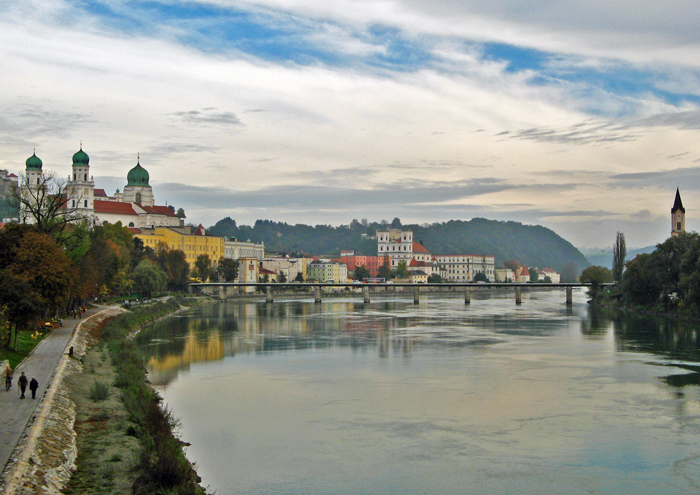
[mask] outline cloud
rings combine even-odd
[[[237,126],[244,125],[234,112],[217,112],[216,109],[210,108],[206,109],[200,110],[181,111],[172,113],[175,116],[186,123],[201,124],[210,124],[230,126]]]

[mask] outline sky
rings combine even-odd
[[[531,2],[508,0],[296,0],[120,1],[25,0],[0,4],[0,167],[18,175],[35,149],[46,169],[67,178],[73,153],[84,146],[97,187],[111,194],[126,184],[126,174],[138,161],[149,171],[157,203],[184,207],[188,221],[209,226],[227,215],[244,225],[267,219],[295,224],[349,224],[352,219],[423,224],[476,217],[545,225],[580,248],[610,247],[618,231],[624,233],[629,248],[660,243],[670,235],[670,210],[678,186],[687,212],[687,230],[700,230],[700,6],[696,0],[606,0]]]

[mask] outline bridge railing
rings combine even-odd
[[[225,299],[228,288],[265,287],[266,302],[273,303],[273,288],[307,288],[314,291],[314,300],[319,303],[322,301],[323,288],[347,288],[362,289],[365,303],[369,303],[372,289],[381,288],[401,288],[410,287],[414,289],[414,303],[419,303],[421,288],[435,288],[450,289],[463,288],[465,292],[465,304],[469,304],[471,300],[471,288],[506,288],[514,290],[516,304],[522,304],[522,288],[534,289],[561,288],[565,290],[567,306],[572,304],[572,288],[577,287],[593,287],[591,283],[509,283],[487,282],[439,283],[394,283],[390,282],[380,283],[356,283],[288,282],[211,282],[203,283],[190,283],[190,292],[208,288],[219,288],[221,297]],[[614,283],[597,284],[598,287],[614,286]]]

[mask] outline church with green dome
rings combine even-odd
[[[181,219],[177,217],[171,207],[156,205],[152,188],[149,183],[150,177],[148,172],[140,163],[140,156],[137,157],[137,164],[127,173],[127,183],[122,192],[118,190],[111,196],[107,195],[104,189],[97,188],[90,172],[90,158],[80,144],[80,148],[72,157],[71,173],[66,183],[67,207],[73,209],[80,217],[89,219],[95,224],[120,223],[124,226],[137,229],[152,228],[161,226],[174,227],[181,227]],[[38,187],[44,174],[42,160],[34,153],[25,163],[26,184],[22,187]]]

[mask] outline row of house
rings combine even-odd
[[[64,189],[67,208],[95,225],[120,222],[147,246],[157,250],[161,245],[183,251],[191,268],[200,255],[207,255],[215,267],[221,258],[239,260],[239,282],[272,281],[313,281],[347,283],[349,275],[361,266],[365,267],[372,277],[378,277],[380,268],[385,265],[394,270],[405,264],[410,282],[425,283],[431,275],[438,274],[445,282],[469,282],[478,277],[490,281],[529,281],[529,274],[525,266],[510,272],[494,269],[494,256],[462,254],[452,255],[432,254],[419,242],[414,241],[413,232],[394,229],[377,232],[377,256],[357,256],[352,252],[343,250],[339,259],[303,257],[295,258],[266,257],[264,244],[248,242],[208,235],[203,226],[186,226],[172,206],[156,205],[148,171],[141,165],[139,156],[136,165],[127,174],[127,185],[110,196],[102,189],[96,188],[90,169],[90,158],[81,147],[72,157],[72,168]],[[43,185],[44,173],[42,160],[34,154],[25,162],[25,176],[20,185],[18,177],[5,171],[0,171],[0,195],[7,196],[11,189],[18,186],[23,197],[32,197]],[[552,271],[548,276],[554,281],[559,275]],[[20,211],[20,217],[27,214]]]

